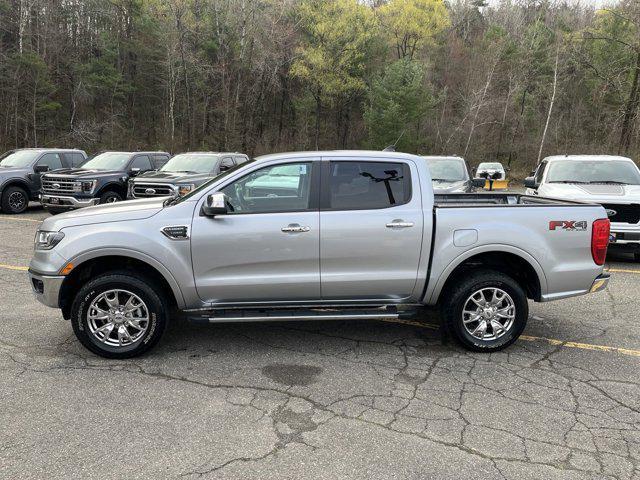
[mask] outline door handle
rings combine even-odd
[[[386,224],[386,227],[389,228],[396,229],[413,227],[415,223],[411,222],[405,222],[401,220],[395,220],[391,222]]]
[[[281,228],[281,231],[285,233],[302,233],[311,231],[309,226],[302,226],[298,224],[289,224],[288,226],[284,227]]]

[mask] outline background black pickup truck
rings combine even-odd
[[[187,152],[172,157],[160,170],[141,174],[129,181],[129,198],[138,198],[180,195],[184,195],[216,176],[220,173],[248,161],[248,157],[244,154],[225,152]]]
[[[14,150],[4,153],[0,158],[0,202],[3,213],[14,214],[20,213],[27,209],[29,200],[37,200],[41,189],[41,176],[42,172],[81,166],[86,160],[87,156],[84,151],[73,149],[50,149],[28,148]]]
[[[42,205],[53,214],[68,210],[99,204],[116,202],[126,198],[129,178],[148,171],[155,170],[161,167],[169,160],[170,156],[167,152],[103,152],[85,163],[81,168],[60,170],[42,177],[42,192],[40,198]]]

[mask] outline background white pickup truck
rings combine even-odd
[[[533,176],[525,180],[528,195],[536,195],[553,198],[599,203],[604,207],[611,222],[611,246],[633,252],[636,261],[640,261],[640,169],[630,158],[617,156],[596,155],[547,156],[538,166]]]

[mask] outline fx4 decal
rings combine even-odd
[[[587,229],[587,221],[563,220],[557,221],[549,221],[549,230],[554,231],[559,228],[563,230],[574,231],[583,231]]]

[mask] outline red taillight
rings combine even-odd
[[[605,262],[606,254],[609,241],[610,231],[610,221],[607,219],[599,219],[594,221],[593,225],[591,247],[592,255],[594,262],[598,265],[603,265]]]

